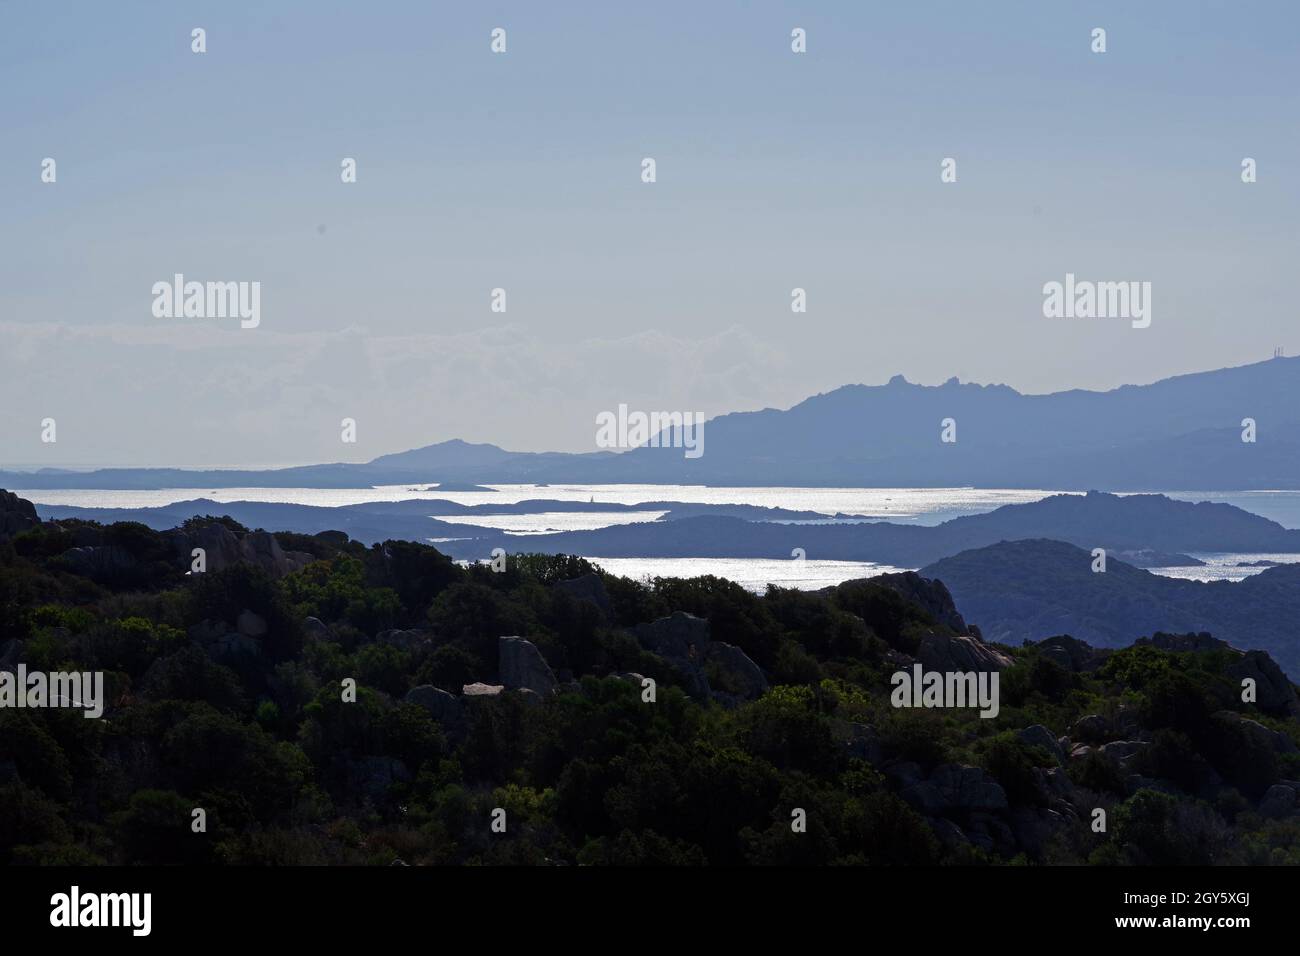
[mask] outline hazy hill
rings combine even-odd
[[[1228,504],[1178,502],[1161,495],[1120,496],[1095,492],[1084,495],[1058,495],[1033,503],[1007,505],[986,514],[956,518],[932,527],[880,522],[832,525],[794,524],[748,521],[723,515],[708,515],[677,520],[618,525],[595,530],[529,536],[526,543],[519,538],[450,542],[443,546],[459,556],[483,557],[491,547],[609,557],[739,557],[790,558],[793,548],[802,548],[808,558],[873,561],[903,567],[920,567],[945,556],[1015,538],[1052,538],[1086,548],[1103,547],[1137,560],[1130,552],[1153,551],[1143,565],[1192,564],[1181,551],[1266,551],[1300,554],[1300,533]]]
[[[1075,390],[1044,395],[1024,395],[1007,386],[964,384],[953,379],[937,387],[911,384],[898,375],[884,386],[848,386],[810,398],[790,409],[723,415],[706,424],[705,456],[689,462],[675,449],[640,449],[605,467],[630,475],[635,467],[648,479],[710,482],[926,486],[958,485],[1128,490],[1298,487],[1300,477],[1300,358],[1282,358],[1240,367],[1180,376],[1144,386],[1126,386],[1107,392]],[[1240,440],[1241,421],[1248,416],[1257,420],[1258,442],[1247,445]],[[957,421],[957,443],[940,442],[941,422],[948,417]]]
[[[1300,565],[1276,566],[1239,582],[1199,582],[1167,578],[1109,559],[1105,573],[1093,573],[1091,552],[1063,542],[1044,540],[1021,540],[966,551],[924,567],[920,574],[943,580],[966,619],[978,625],[986,639],[1015,644],[1065,633],[1100,647],[1126,647],[1139,637],[1158,631],[1209,632],[1235,646],[1265,650],[1291,675],[1300,674]]]

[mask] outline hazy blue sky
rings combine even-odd
[[[184,464],[226,466],[357,459],[459,436],[522,450],[592,450],[595,413],[618,406],[719,412],[784,405],[846,383],[909,379],[1004,382],[1026,391],[1099,388],[1265,358],[1276,344],[1300,351],[1295,296],[1300,159],[1300,5],[1288,2],[907,3],[226,3],[3,4],[0,19],[0,464]],[[1045,320],[1041,286],[1069,271],[1085,278],[1152,282],[1153,324],[1138,331],[1122,320]],[[262,322],[153,318],[151,285],[180,271],[189,279],[261,281]],[[358,419],[359,443],[340,444],[339,419]],[[807,288],[809,313],[791,314],[790,289]],[[957,158],[958,183],[939,183],[939,161]],[[358,159],[358,183],[340,183],[342,157]],[[39,442],[42,418],[58,420],[58,444]],[[489,311],[491,288],[507,288],[508,313]],[[208,53],[190,53],[190,29],[206,28]],[[808,53],[790,52],[790,29],[807,29]],[[1258,160],[1258,183],[1240,182],[1242,157]],[[639,181],[643,156],[657,159],[658,183]],[[508,53],[490,53],[489,32],[508,30]],[[56,158],[58,183],[40,183],[40,161]],[[1089,32],[1105,27],[1109,52],[1092,54]]]

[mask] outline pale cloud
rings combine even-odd
[[[737,327],[696,338],[646,331],[626,336],[568,342],[549,340],[517,325],[488,327],[450,334],[374,335],[359,326],[321,333],[285,333],[191,324],[108,324],[78,327],[47,323],[2,322],[0,328],[0,397],[6,412],[0,423],[5,465],[172,464],[230,467],[363,459],[452,438],[491,442],[513,450],[594,451],[594,416],[623,402],[634,408],[691,410],[711,415],[768,405],[776,394],[796,401],[812,386],[790,381],[786,356]],[[358,420],[358,444],[343,445],[338,422],[346,416]],[[40,421],[48,416],[58,421],[58,443],[39,442]]]

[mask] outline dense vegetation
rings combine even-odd
[[[1015,660],[1001,672],[1001,714],[990,721],[971,711],[894,709],[888,681],[928,635],[952,635],[944,614],[884,583],[852,582],[818,595],[773,588],[760,597],[716,577],[639,583],[607,575],[572,557],[511,556],[504,571],[459,566],[431,547],[396,540],[368,548],[337,535],[276,535],[279,547],[315,559],[285,574],[242,560],[195,575],[174,535],[202,531],[202,520],[170,537],[135,524],[42,523],[0,542],[0,666],[107,672],[109,706],[99,721],[72,710],[0,710],[0,863],[372,864],[691,864],[1300,863],[1300,833],[1290,781],[1300,777],[1300,724],[1284,710],[1242,703],[1226,649],[1174,652],[1146,643],[1089,661],[1082,644],[1004,649]],[[631,630],[681,610],[705,619],[712,639],[742,649],[771,684],[757,699],[691,697],[673,663],[648,651]],[[549,697],[511,691],[464,698],[462,685],[499,682],[498,637],[523,636],[538,647],[560,684]],[[464,713],[454,723],[406,696],[421,684],[451,691]],[[595,574],[595,601],[557,583]],[[69,556],[88,546],[114,558],[89,564]],[[506,810],[506,833],[492,832],[493,809]],[[193,809],[206,811],[206,832],[192,832]],[[806,833],[791,828],[796,807],[806,812]],[[342,699],[346,678],[358,683],[355,703]],[[1107,811],[1105,833],[1092,828],[1096,808]],[[659,683],[651,703],[637,674]]]

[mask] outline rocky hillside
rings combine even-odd
[[[1240,651],[1205,633],[1155,634],[1127,649],[1102,649],[1063,634],[1027,647],[996,644],[943,582],[911,573],[848,583],[814,594],[772,588],[762,597],[715,578],[633,583],[566,556],[511,556],[504,570],[460,567],[431,547],[395,540],[367,547],[340,533],[266,534],[213,518],[161,533],[136,524],[28,523],[0,542],[0,668],[102,670],[108,697],[102,720],[62,710],[0,709],[0,863],[361,864],[701,864],[1300,863],[1300,724],[1295,690],[1266,653]],[[919,665],[924,671],[971,672],[998,679],[998,716],[986,720],[973,709],[894,707],[893,676]],[[208,551],[206,571],[191,573],[192,548]],[[195,807],[206,811],[206,831],[191,829]]]

